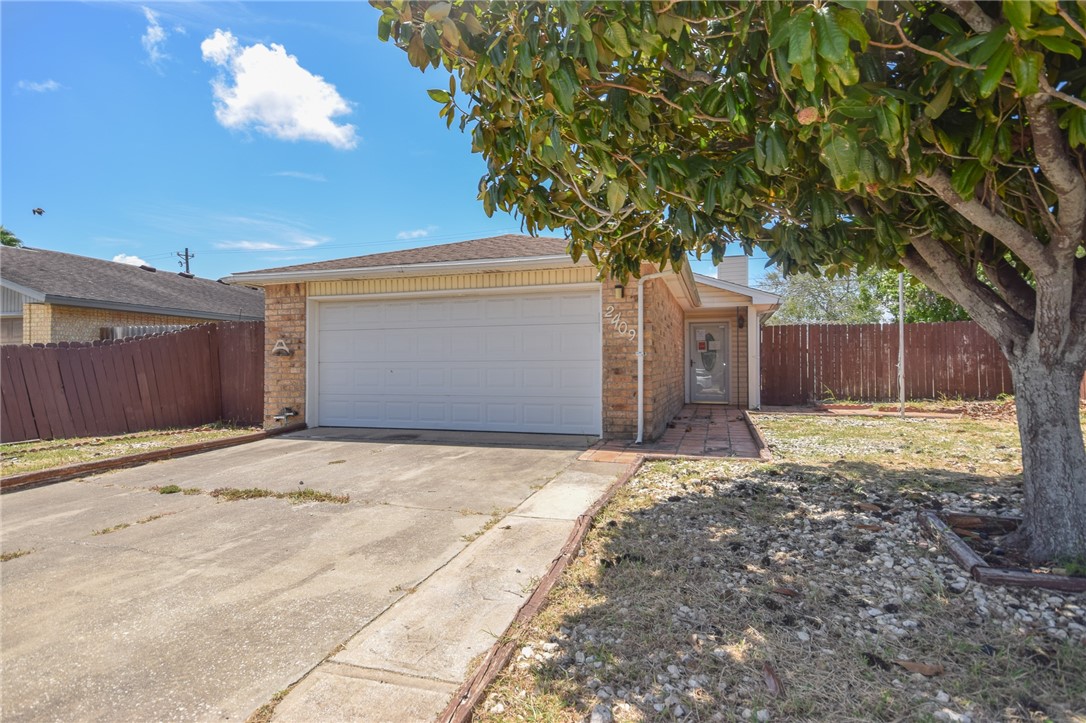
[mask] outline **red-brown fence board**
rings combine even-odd
[[[761,350],[762,366],[762,403],[769,405],[797,405],[830,398],[875,401],[897,400],[898,396],[898,367],[899,332],[896,324],[833,325],[813,324],[768,326],[762,330]],[[1009,367],[997,342],[972,321],[905,324],[905,391],[908,399],[940,398],[992,399],[1002,394],[1014,394]],[[1081,398],[1086,400],[1086,381],[1085,377],[1080,389]]]
[[[3,442],[139,432],[144,430],[198,425],[222,420],[258,426],[263,420],[263,386],[264,326],[262,322],[229,322],[133,339],[43,346],[0,346],[0,438]]]

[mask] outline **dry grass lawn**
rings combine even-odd
[[[541,614],[516,634],[519,651],[475,713],[480,720],[579,721],[583,720],[996,721],[1086,721],[1086,596],[1035,590],[982,588],[920,534],[914,515],[921,506],[1014,515],[1021,502],[1017,427],[1009,419],[951,420],[763,415],[757,418],[772,448],[775,462],[656,462],[646,465],[598,516],[582,551],[553,590]]]
[[[163,449],[248,434],[259,430],[252,428],[241,428],[225,426],[205,426],[200,428],[154,431],[125,435],[67,439],[44,441],[38,440],[0,445],[0,476],[7,476]]]

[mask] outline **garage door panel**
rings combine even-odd
[[[414,427],[598,434],[600,425],[600,307],[598,290],[404,300],[325,302],[320,306],[318,338],[318,404],[320,425]]]

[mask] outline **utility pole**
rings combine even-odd
[[[183,253],[177,251],[176,256],[183,261],[179,261],[179,266],[183,267],[186,274],[190,273],[190,259],[195,258],[195,254],[188,251],[190,250],[186,247]]]

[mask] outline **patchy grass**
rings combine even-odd
[[[969,419],[949,420],[761,415],[758,419],[777,461],[771,464],[733,461],[651,462],[599,513],[578,557],[552,590],[540,614],[516,633],[519,652],[493,685],[475,715],[479,720],[582,721],[599,705],[619,720],[962,720],[965,714],[975,721],[1086,720],[1086,595],[978,586],[919,532],[914,513],[923,506],[1011,515],[1021,503],[1018,437],[1013,422]]]
[[[91,533],[94,536],[104,535],[131,527],[133,523],[120,523],[111,527],[100,529]],[[134,524],[146,524],[165,517],[175,514],[177,512],[165,512],[167,513],[155,514],[137,520]]]
[[[121,530],[125,529],[131,526],[131,523],[120,523],[111,527],[103,528],[92,532],[92,536],[97,536],[109,534]]]
[[[224,501],[235,501],[266,498],[285,499],[295,504],[307,502],[315,502],[345,504],[350,501],[350,496],[345,494],[339,495],[333,493],[306,488],[287,492],[278,492],[263,488],[218,488],[207,493],[211,496]]]
[[[0,562],[5,562],[19,558],[30,554],[34,550],[28,549],[15,550],[15,551],[0,553]]]
[[[0,477],[101,460],[248,434],[259,430],[252,428],[239,428],[227,426],[212,425],[197,428],[154,431],[128,435],[80,438],[46,441],[38,440],[0,445]]]
[[[469,543],[477,539],[491,529],[514,508],[498,508],[496,507],[492,509],[489,517],[479,529],[474,532],[461,536],[462,540]],[[477,514],[467,510],[460,510],[461,514]]]
[[[202,494],[202,489],[194,487],[183,488],[175,484],[170,485],[162,486],[154,486],[150,488],[150,490],[162,494],[174,494],[181,493],[187,496]]]

